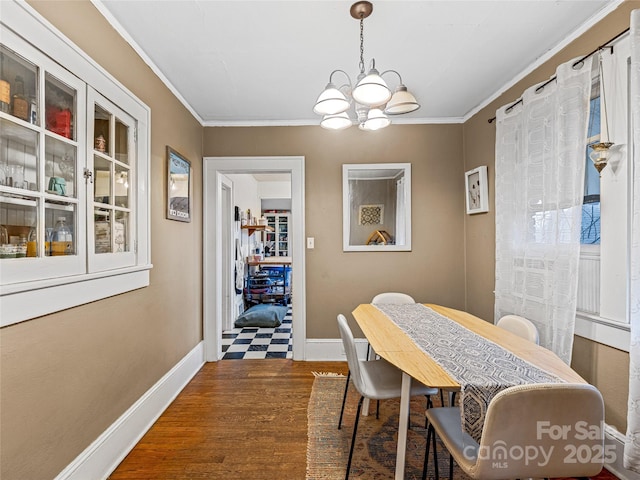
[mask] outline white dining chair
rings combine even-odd
[[[479,444],[462,429],[461,413],[459,407],[431,408],[426,411],[428,423],[427,442],[422,480],[426,478],[430,445],[434,447],[433,457],[436,480],[439,478],[436,443],[436,433],[450,454],[449,476],[452,480],[454,460],[466,475],[476,480],[498,480],[520,478],[590,477],[599,473],[603,467],[604,435],[604,406],[601,394],[594,386],[587,384],[555,383],[516,385],[495,395],[488,407]]]
[[[496,326],[511,332],[536,344],[539,344],[539,334],[537,328],[531,321],[524,317],[510,314],[500,318],[496,324]]]
[[[371,303],[374,304],[412,304],[416,302],[410,295],[397,292],[384,292],[374,296]],[[339,418],[338,429],[341,429],[343,416],[347,395],[350,378],[350,369],[347,375],[343,397],[340,417]],[[370,355],[370,345],[367,343],[367,353],[366,358],[369,359]],[[376,409],[376,418],[379,418],[379,402],[377,402]]]
[[[373,304],[409,304],[416,303],[413,297],[407,294],[398,292],[384,292],[379,294],[375,295],[371,302]]]
[[[337,318],[340,334],[346,355],[352,382],[360,395],[356,413],[345,478],[348,479],[349,475],[362,405],[365,398],[376,400],[401,398],[402,372],[384,359],[364,360],[359,360],[352,332],[344,315],[339,314]],[[411,384],[411,395],[423,395],[427,397],[427,408],[431,407],[429,396],[437,393],[438,389],[425,386],[414,380]]]

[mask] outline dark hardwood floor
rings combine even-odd
[[[306,474],[307,408],[313,380],[312,371],[328,371],[347,374],[347,362],[296,362],[285,359],[251,360],[244,359],[207,363],[163,414],[109,478],[119,480],[245,479],[304,479]]]
[[[307,422],[307,407],[314,379],[313,371],[347,374],[347,362],[297,362],[287,359],[273,359],[255,360],[243,359],[207,363],[186,387],[112,474],[109,478],[113,480],[194,480],[198,479],[219,480],[304,480],[306,473]],[[595,480],[616,480],[615,476],[604,470]]]

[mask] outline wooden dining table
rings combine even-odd
[[[357,323],[377,355],[394,365],[403,372],[399,420],[395,479],[399,480],[404,478],[411,381],[414,379],[428,386],[457,391],[461,386],[436,360],[424,350],[388,316],[373,304],[361,304],[352,313]],[[533,343],[466,312],[447,307],[431,304],[423,304],[437,313],[455,322],[477,335],[496,344],[537,368],[546,371],[564,381],[572,383],[585,383],[587,382],[551,351]]]

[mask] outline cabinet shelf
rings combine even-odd
[[[262,231],[273,232],[274,230],[273,228],[267,225],[245,225],[241,227],[244,230],[248,230],[248,233],[250,237],[255,231]]]

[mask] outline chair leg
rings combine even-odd
[[[438,462],[437,457],[437,451],[436,434],[435,430],[432,426],[431,429],[433,440],[433,456],[434,462],[435,476],[435,480],[439,480]]]
[[[449,479],[452,480],[453,480],[453,474],[454,460],[452,454],[450,454],[449,463]]]
[[[345,405],[347,396],[347,393],[349,385],[350,375],[350,371],[348,371],[343,397],[341,411],[339,419],[338,428],[339,429],[341,429],[342,422]]]
[[[362,395],[358,403],[352,438],[348,460],[345,478],[345,480],[348,480],[349,476],[352,459],[355,444],[358,425],[362,406],[364,398]]]
[[[452,392],[451,396],[450,399],[451,397],[451,402],[450,406],[454,406],[455,404],[456,392],[454,392],[456,391]]]
[[[431,431],[432,427],[430,425],[427,430],[426,441],[425,457],[424,461],[423,468],[422,480],[426,480],[427,471],[429,454],[430,446],[431,435]]]
[[[426,409],[433,408],[433,403],[429,394],[425,397],[427,398]],[[427,430],[428,426],[428,421],[425,415],[425,430]],[[442,395],[442,392],[441,393]]]
[[[422,480],[425,480],[427,475],[428,460],[430,447],[431,443],[431,438],[433,438],[433,452],[435,475],[435,479],[439,480],[439,475],[437,458],[437,454],[436,435],[435,430],[432,425],[429,425],[427,432],[427,443],[425,451],[425,458],[423,468]]]

